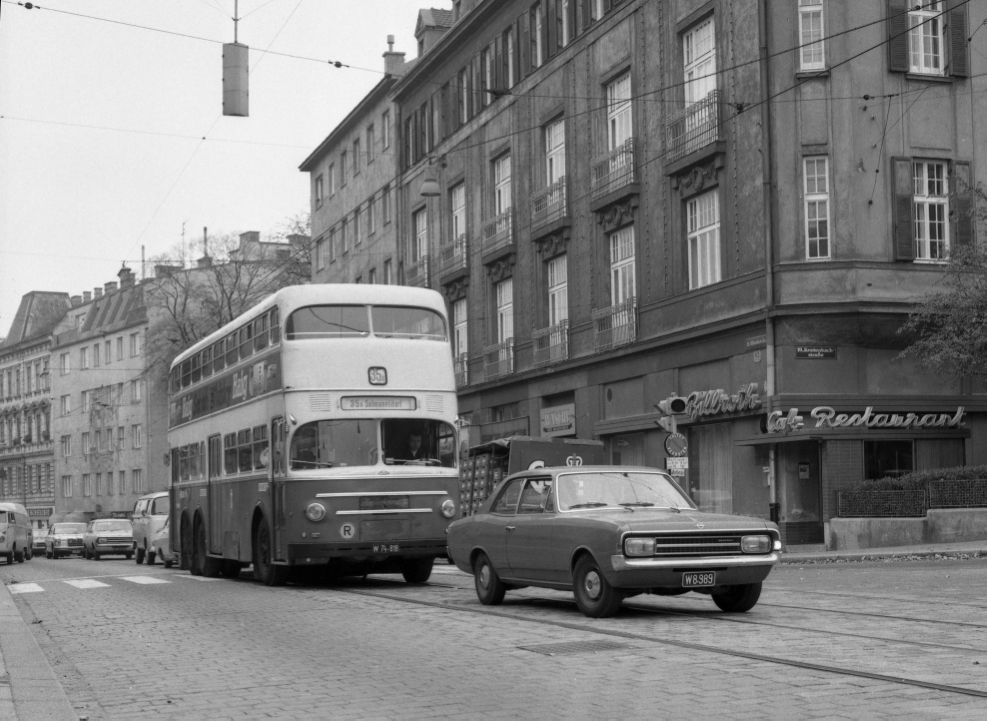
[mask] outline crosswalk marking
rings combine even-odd
[[[175,578],[186,578],[192,580],[207,582],[218,581],[222,579],[215,578],[211,578],[202,576],[184,575],[176,575]]]
[[[35,583],[18,583],[7,586],[7,587],[11,594],[20,594],[38,592],[42,592],[44,589],[39,585]]]
[[[65,580],[64,583],[80,589],[88,589],[106,587],[110,585],[102,582],[90,579],[77,579],[75,580]]]
[[[128,577],[118,577],[123,580],[138,584],[167,584],[172,582],[170,581],[159,577],[151,576],[132,576]]]

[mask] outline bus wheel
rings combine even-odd
[[[272,561],[273,552],[271,534],[266,519],[261,518],[255,530],[253,542],[253,554],[254,578],[269,586],[277,586],[284,585],[287,577],[288,567],[276,565]]]
[[[219,576],[221,571],[222,561],[209,557],[207,553],[206,534],[204,524],[200,521],[197,525],[195,549],[196,564],[204,577],[215,578]]]
[[[419,558],[403,559],[401,562],[401,572],[407,583],[423,583],[427,582],[431,575],[433,564],[433,558],[430,557],[426,558]]]

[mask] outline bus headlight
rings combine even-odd
[[[455,505],[454,501],[450,499],[446,499],[441,506],[441,512],[444,517],[448,518],[452,518],[455,513]]]
[[[326,517],[326,509],[321,503],[311,503],[306,507],[305,514],[310,521],[316,522],[320,521]]]

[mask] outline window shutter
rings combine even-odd
[[[522,78],[528,75],[531,70],[529,21],[530,13],[524,13],[519,20],[520,31],[519,38],[519,48],[521,61],[519,73]]]
[[[895,261],[911,261],[915,259],[912,162],[907,158],[892,158],[893,200],[893,234]]]
[[[514,61],[514,75],[512,87],[519,82],[523,76],[521,66],[521,41],[520,37],[521,27],[521,20],[519,19],[515,22],[514,33],[514,45],[513,49]]]
[[[545,51],[544,55],[546,60],[550,57],[554,56],[558,51],[558,46],[559,40],[557,31],[556,0],[546,0],[547,10],[546,14],[547,18],[546,26]]]
[[[953,203],[953,241],[957,247],[972,246],[974,229],[973,214],[974,208],[973,204],[974,196],[972,190],[970,162],[955,162],[954,174]]]
[[[473,76],[473,105],[474,113],[478,115],[484,106],[483,77],[481,67],[481,59],[479,55],[474,57],[472,62]]]
[[[907,0],[888,0],[888,37],[889,71],[894,72],[907,72],[909,68],[908,45],[908,11]]]
[[[504,44],[502,35],[496,38],[494,45],[494,50],[492,62],[494,63],[493,79],[494,87],[499,90],[503,90],[507,84],[504,77],[503,58],[503,48]],[[495,100],[497,96],[491,96],[491,101]]]
[[[949,27],[949,68],[951,76],[964,78],[969,77],[969,60],[967,44],[967,20],[965,7],[954,8],[949,11],[948,19]]]

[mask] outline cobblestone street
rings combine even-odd
[[[982,717],[987,709],[987,639],[982,621],[986,588],[982,561],[779,565],[769,578],[760,602],[749,614],[724,615],[704,596],[629,598],[620,617],[603,621],[584,618],[565,593],[527,589],[509,593],[503,606],[491,609],[477,603],[471,578],[440,562],[427,586],[410,586],[395,576],[374,576],[334,584],[268,588],[249,580],[204,580],[184,572],[117,561],[36,561],[0,570],[0,574],[81,718],[133,718],[160,715],[201,718],[631,717],[678,716],[747,718]]]

